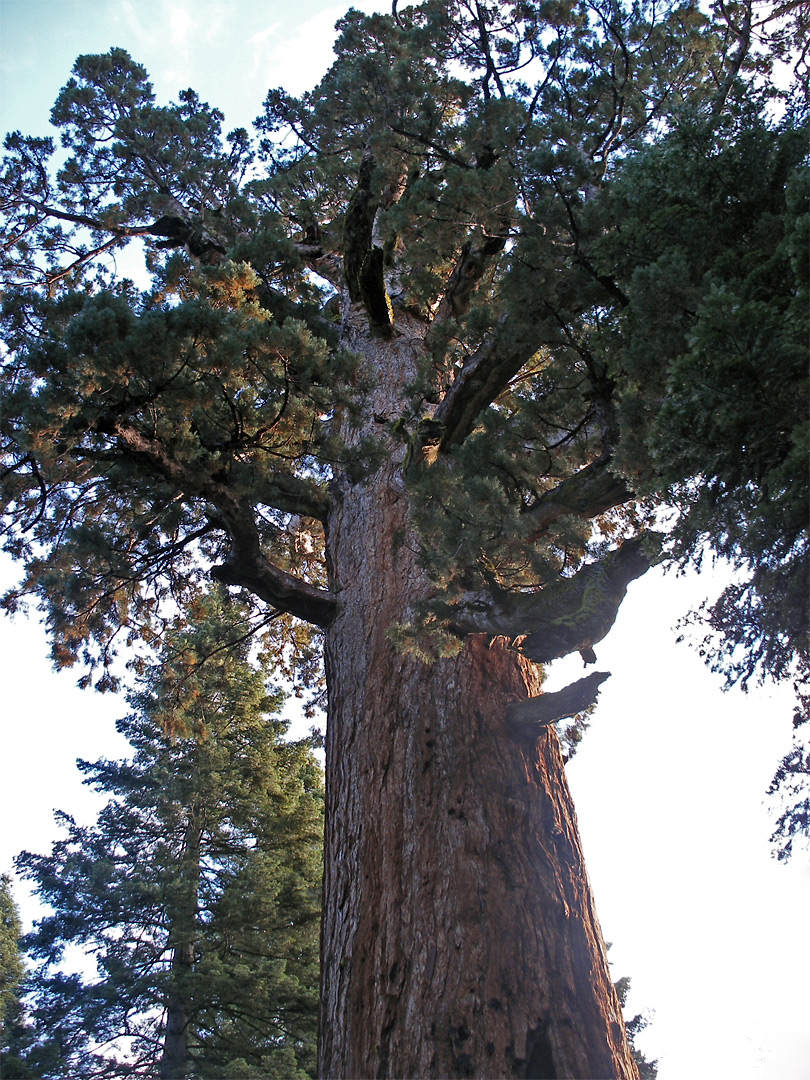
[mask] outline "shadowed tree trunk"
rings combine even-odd
[[[430,663],[397,651],[385,631],[404,621],[429,588],[416,559],[402,474],[402,452],[393,451],[384,468],[363,482],[344,488],[329,523],[329,551],[339,610],[327,633],[326,657],[330,707],[327,741],[327,808],[320,1076],[332,1078],[399,1077],[636,1077],[594,909],[556,733],[546,727],[538,741],[521,739],[507,721],[510,706],[540,691],[540,670],[501,637],[469,636],[459,656]],[[373,413],[386,412],[410,374],[422,343],[406,336],[392,343],[355,341],[378,375]]]

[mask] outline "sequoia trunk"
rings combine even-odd
[[[329,525],[328,550],[340,610],[327,635],[326,658],[329,696],[320,1076],[331,1078],[525,1077],[636,1078],[595,914],[558,741],[552,730],[535,747],[520,743],[507,727],[507,706],[539,691],[539,670],[501,639],[471,637],[458,656],[428,664],[395,648],[385,631],[404,621],[427,587],[414,552],[401,469],[394,450],[382,470],[359,484],[343,484]],[[375,409],[383,410],[407,376],[414,343],[368,343],[365,352],[378,373]]]

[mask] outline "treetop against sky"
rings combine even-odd
[[[784,571],[800,531],[800,490],[786,488],[779,472],[793,473],[792,422],[770,431],[767,417],[787,415],[796,399],[791,378],[780,381],[786,400],[767,407],[759,444],[746,447],[746,477],[734,472],[738,418],[728,415],[729,450],[696,499],[685,480],[698,465],[709,433],[696,427],[697,408],[716,425],[720,412],[710,399],[674,389],[653,426],[649,419],[669,380],[690,387],[689,364],[711,351],[719,379],[729,376],[711,342],[735,307],[747,327],[758,302],[744,265],[725,267],[727,299],[699,308],[689,352],[684,319],[657,325],[646,305],[666,294],[676,303],[723,259],[730,238],[773,210],[765,184],[703,251],[692,244],[688,266],[678,267],[684,233],[671,227],[689,190],[699,190],[708,215],[716,197],[699,165],[722,129],[733,139],[733,116],[701,126],[684,122],[663,145],[660,165],[650,152],[634,169],[632,146],[660,124],[658,97],[692,110],[713,70],[712,48],[735,69],[741,45],[729,30],[717,42],[698,13],[674,8],[644,37],[639,25],[602,40],[598,22],[562,24],[518,43],[509,24],[491,31],[506,59],[480,82],[485,109],[478,117],[472,86],[448,72],[477,64],[475,36],[466,37],[462,15],[440,64],[393,45],[390,18],[342,23],[342,56],[316,93],[299,101],[278,90],[268,94],[260,130],[298,141],[263,146],[270,179],[251,180],[258,165],[245,132],[221,141],[221,115],[189,91],[172,108],[156,108],[148,75],[124,51],[82,59],[52,113],[73,156],[59,178],[68,202],[60,211],[39,179],[49,148],[36,139],[18,142],[9,182],[19,191],[31,180],[36,196],[17,205],[19,236],[40,216],[41,242],[62,265],[49,276],[80,272],[133,238],[151,239],[153,271],[164,258],[162,296],[182,299],[183,249],[212,269],[187,281],[209,307],[174,301],[169,312],[152,303],[128,329],[130,298],[97,297],[80,313],[76,293],[9,316],[10,339],[32,319],[69,324],[64,345],[42,346],[40,366],[54,363],[55,350],[109,351],[108,329],[118,320],[119,379],[135,386],[131,357],[162,336],[180,371],[187,334],[203,334],[223,356],[259,346],[271,362],[232,368],[233,387],[216,390],[231,409],[237,381],[243,414],[250,385],[256,430],[274,431],[289,463],[283,474],[279,449],[242,447],[256,473],[272,463],[261,494],[273,512],[325,516],[323,486],[340,456],[333,413],[357,398],[349,351],[328,346],[328,320],[313,313],[347,276],[350,300],[362,302],[376,333],[386,337],[394,323],[387,287],[402,308],[433,310],[427,342],[435,370],[415,370],[407,417],[382,414],[409,446],[437,456],[435,468],[413,473],[425,536],[423,555],[439,582],[456,582],[441,548],[456,545],[458,565],[492,564],[497,582],[510,588],[541,580],[546,568],[576,569],[591,515],[613,514],[612,529],[637,527],[618,508],[664,482],[692,525],[683,533],[686,553],[710,531],[724,553],[745,557],[745,536],[731,520],[765,512],[740,500],[747,476],[771,487],[772,515],[792,533],[769,540],[763,518],[749,558],[771,548],[775,564],[758,570],[714,618],[753,660],[778,675],[790,660],[777,632],[757,633],[770,589],[799,635],[803,602],[780,591],[801,579]],[[717,157],[729,185],[742,170],[778,171],[790,140],[769,152],[765,129]],[[327,594],[273,576],[265,566],[265,597],[321,625],[331,617]],[[772,302],[774,354],[798,356],[793,325]],[[37,281],[41,254],[22,238],[13,272],[22,283]],[[686,34],[691,43],[662,78],[648,57]],[[139,462],[149,452],[149,435],[118,422],[117,438]],[[500,525],[483,533],[463,502],[497,501]],[[471,631],[478,624],[471,608],[451,595],[442,620]],[[141,394],[146,402],[165,375],[166,358],[159,345]],[[536,93],[507,77],[527,65],[549,71]],[[215,488],[175,459],[174,476],[210,499]],[[177,554],[213,533],[188,517]],[[228,427],[203,400],[208,446],[222,456],[214,429]],[[295,284],[271,285],[285,258],[302,259]],[[593,104],[574,108],[565,95],[591,78]],[[427,6],[423,25],[441,42],[443,9]],[[647,363],[662,347],[678,356],[669,375]],[[548,295],[522,320],[522,302],[541,282]],[[356,462],[373,454],[373,427],[353,447]],[[680,172],[680,192],[661,178],[693,160],[699,172]],[[74,261],[70,227],[93,238]],[[621,90],[597,66],[624,63]],[[218,516],[234,535],[234,509],[219,499]],[[578,393],[563,387],[571,362],[580,368]],[[650,218],[639,191],[670,214]],[[522,621],[502,614],[497,624],[516,635]],[[274,361],[283,354],[295,367],[293,383]],[[320,148],[332,132],[346,144],[324,154]],[[459,468],[476,477],[471,490],[455,483]],[[259,403],[255,378],[277,384]],[[86,415],[72,423],[103,427],[113,421]],[[103,608],[95,599],[93,636],[102,632]],[[382,126],[354,119],[382,108]],[[252,542],[242,529],[230,563]],[[617,213],[625,220],[622,233],[604,227]],[[780,273],[789,267],[789,233],[782,248]],[[536,475],[539,445],[551,463]],[[124,93],[129,121],[111,102]],[[359,186],[346,174],[361,158]],[[719,100],[728,106],[729,84],[720,81]],[[393,56],[414,67],[403,79]]]
[[[426,5],[390,16],[349,15],[340,23],[336,65],[302,99],[274,90],[265,97],[258,158],[244,130],[222,139],[221,115],[190,90],[160,105],[144,69],[123,48],[82,54],[53,111],[68,158],[49,176],[47,142],[18,134],[7,143],[8,295],[4,311],[13,386],[4,423],[11,552],[27,561],[26,589],[47,603],[57,663],[100,662],[103,671],[124,636],[160,634],[166,603],[189,597],[209,574],[275,616],[279,653],[313,681],[323,639],[329,699],[324,973],[325,1071],[411,1070],[482,1071],[490,1045],[500,1060],[611,1074],[629,1066],[592,907],[561,760],[549,722],[589,706],[604,677],[588,676],[564,699],[540,693],[534,662],[578,652],[591,663],[629,585],[674,544],[670,557],[690,559],[709,538],[745,571],[710,613],[715,663],[737,678],[790,676],[793,657],[806,658],[806,495],[796,463],[804,460],[806,268],[797,256],[806,200],[801,109],[769,122],[745,5],[704,15],[691,6],[624,10],[616,5]],[[562,954],[579,955],[574,929],[561,930],[550,913],[573,908],[582,917],[592,978],[536,955],[536,995],[505,994],[522,1016],[471,1023],[464,994],[439,1001],[426,971],[472,963],[482,1000],[504,1001],[462,885],[474,866],[489,910],[511,911],[499,934],[531,925]],[[133,241],[147,245],[148,288],[120,280],[106,256]],[[401,1041],[403,1016],[445,1015],[435,1040]],[[676,530],[665,540],[651,528],[662,498],[681,512]],[[357,1005],[387,977],[397,991],[361,1020]],[[565,1000],[593,1019],[570,1043]],[[542,851],[503,815],[521,805]],[[431,946],[395,915],[422,910]],[[409,872],[418,839],[432,885]],[[489,845],[510,837],[509,874]],[[447,907],[426,903],[435,887]]]

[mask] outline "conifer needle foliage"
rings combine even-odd
[[[243,607],[215,592],[197,598],[188,619],[173,624],[158,663],[147,670],[130,696],[131,713],[117,724],[134,748],[131,761],[78,762],[88,784],[110,798],[94,825],[81,826],[65,813],[56,815],[64,834],[48,855],[22,854],[17,865],[53,912],[40,920],[26,945],[37,966],[26,999],[40,1047],[28,1053],[43,1060],[45,1047],[59,1045],[58,1060],[46,1076],[306,1077],[313,1069],[317,1014],[322,825],[322,773],[309,741],[285,742],[285,723],[277,718],[281,694],[267,689],[265,672],[250,661],[248,641],[222,650],[222,632],[237,635],[245,614]],[[72,974],[77,945],[86,958]]]
[[[547,940],[534,939],[534,967],[549,966],[530,1015],[518,1015],[524,999],[516,960],[496,993],[483,990],[487,935],[543,921],[537,873],[567,913],[567,879],[585,880],[556,739],[547,725],[588,711],[607,673],[596,672],[557,694],[539,694],[540,677],[530,666],[578,652],[588,664],[612,625],[629,583],[658,561],[675,565],[718,551],[736,562],[740,577],[707,615],[708,659],[742,684],[756,676],[799,677],[808,664],[806,4],[432,0],[368,17],[353,10],[338,22],[334,64],[310,92],[268,91],[255,130],[223,133],[221,113],[190,90],[158,103],[145,69],[122,49],[79,57],[52,113],[64,159],[56,166],[51,139],[13,132],[3,161],[4,407],[0,419],[5,546],[25,566],[23,580],[2,601],[11,612],[35,594],[45,606],[56,664],[96,667],[100,690],[113,686],[112,658],[141,641],[160,649],[177,611],[189,611],[210,579],[241,592],[253,620],[264,622],[276,663],[317,692],[325,656],[328,717],[322,1073],[544,1076],[632,1069],[596,925],[586,935],[587,949],[563,940],[576,920],[548,923]],[[411,967],[405,910],[433,920],[451,977],[436,990],[432,962]],[[498,898],[467,926],[469,949],[450,947],[469,891]],[[517,887],[511,875],[520,844],[535,844],[525,858],[524,912],[508,909]],[[144,280],[127,280],[112,257],[125,247],[144,255]],[[481,867],[474,891],[461,855],[473,821]],[[772,85],[773,60],[791,62],[796,78],[789,96]],[[207,715],[195,714],[196,757],[214,752]],[[413,830],[432,852],[423,873],[402,875],[414,857]],[[493,691],[491,716],[464,689],[483,673],[480,693]],[[580,919],[591,919],[587,885],[572,884]],[[486,1034],[471,1001],[497,1000]],[[564,848],[549,821],[569,821],[573,833]],[[451,844],[440,847],[449,816],[461,825]],[[584,975],[554,957],[582,955]],[[440,889],[441,870],[457,857],[452,882]],[[494,808],[487,785],[511,792]],[[482,731],[499,752],[481,754]]]
[[[533,590],[599,556],[592,536],[620,538],[648,522],[647,508],[663,498],[681,511],[677,557],[699,557],[706,540],[746,571],[707,616],[710,653],[735,679],[784,674],[807,648],[806,418],[807,200],[802,5],[769,10],[739,2],[706,14],[691,4],[424,4],[385,16],[350,13],[338,23],[337,60],[318,87],[296,99],[280,89],[269,90],[254,139],[242,128],[223,134],[223,114],[187,89],[169,106],[157,102],[146,70],[120,48],[79,58],[51,113],[66,157],[56,169],[52,139],[15,132],[7,136],[2,178],[4,307],[3,499],[6,549],[26,563],[26,579],[3,600],[11,611],[33,592],[47,604],[56,664],[101,663],[100,689],[114,684],[108,666],[116,647],[132,636],[156,634],[160,605],[181,598],[211,570],[288,614],[322,627],[332,616],[322,531],[339,476],[353,483],[390,454],[390,438],[405,444],[416,527],[437,594],[428,621],[440,635],[453,624],[446,607],[481,589]],[[363,305],[373,332],[387,338],[400,310],[423,320],[428,348],[420,375],[376,433],[347,438],[347,419],[359,422],[373,378],[345,342],[350,304]],[[775,58],[797,63],[791,110],[775,121],[769,75]],[[121,280],[110,257],[128,245],[141,245],[151,284]],[[274,573],[246,568],[258,548]]]

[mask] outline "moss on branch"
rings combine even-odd
[[[644,534],[629,540],[597,561],[586,565],[574,577],[557,579],[536,593],[517,593],[493,592],[486,598],[479,597],[455,609],[450,620],[453,630],[459,634],[488,633],[522,639],[519,646],[524,655],[537,662],[544,663],[577,651],[586,651],[605,637],[613,624],[630,582],[643,575],[656,560],[661,538],[656,534]]]

